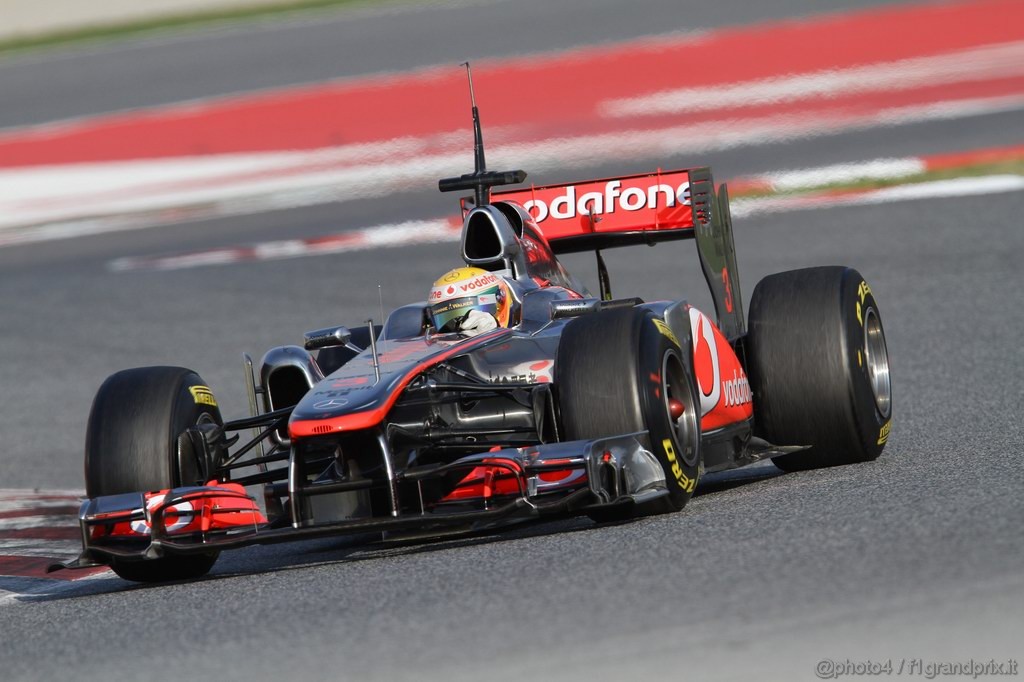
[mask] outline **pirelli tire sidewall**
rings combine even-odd
[[[672,332],[651,313],[646,313],[639,326],[637,363],[639,395],[641,409],[650,438],[649,446],[662,465],[666,478],[669,505],[655,503],[643,511],[652,513],[681,510],[694,492],[699,475],[699,432],[693,443],[682,443],[665,405],[663,372],[667,356],[671,356],[669,362],[678,361],[685,375],[689,396],[684,402],[694,404],[696,395],[691,367],[677,341],[669,336]],[[699,418],[696,426],[699,431]]]
[[[202,422],[223,425],[224,422],[215,398],[203,379],[193,371],[183,378],[182,389],[178,392],[176,405],[171,417],[170,434],[177,442],[177,456],[174,463],[177,475],[176,485],[184,486],[206,484],[203,474],[204,469],[212,473],[221,462],[213,461],[205,464],[199,461],[200,454],[196,453],[190,439],[184,435],[185,430]]]
[[[880,406],[872,387],[872,378],[869,366],[871,352],[869,346],[867,325],[878,330],[884,343],[884,330],[879,309],[869,286],[857,270],[847,269],[843,284],[843,309],[847,319],[847,356],[850,368],[850,389],[853,395],[854,419],[865,460],[875,460],[884,449],[891,427],[892,410],[891,385],[887,380],[887,400]],[[888,372],[888,359],[886,350],[886,372]]]

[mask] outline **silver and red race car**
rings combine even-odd
[[[208,572],[223,549],[339,534],[440,535],[559,515],[585,514],[599,521],[678,511],[686,505],[702,475],[770,458],[785,471],[868,461],[879,457],[889,435],[892,405],[887,353],[880,313],[870,288],[854,269],[824,266],[775,274],[758,282],[745,318],[726,187],[715,188],[709,168],[698,168],[491,193],[492,187],[523,182],[525,172],[487,172],[475,104],[476,171],[440,182],[441,191],[474,190],[463,202],[462,259],[507,284],[514,303],[510,324],[473,336],[433,329],[427,301],[399,307],[378,326],[331,327],[306,334],[304,345],[272,348],[256,369],[246,355],[251,417],[224,423],[214,394],[194,371],[174,367],[147,367],[116,372],[100,387],[90,414],[85,453],[87,499],[79,511],[83,550],[79,558],[53,569],[107,565],[128,581],[192,579]],[[715,305],[714,319],[679,299],[653,301],[613,297],[602,254],[608,248],[693,239]],[[596,250],[601,291],[594,296],[558,262],[558,254]]]

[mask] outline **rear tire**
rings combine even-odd
[[[891,428],[892,401],[888,358],[880,315],[870,288],[856,270],[832,266],[790,271],[766,277],[755,288],[750,307],[748,344],[750,375],[758,434],[776,445],[811,445],[810,449],[772,459],[785,472],[871,461],[881,455]]]
[[[85,452],[86,495],[91,498],[124,493],[145,492],[202,484],[204,466],[199,462],[188,438],[179,438],[189,427],[202,422],[224,424],[212,394],[195,372],[180,367],[146,367],[121,371],[109,377],[97,392],[88,421]],[[209,572],[219,553],[212,552],[207,554],[184,556],[170,556],[154,560],[113,562],[110,567],[124,579],[141,582],[157,582],[196,578]]]
[[[681,510],[692,495],[699,474],[700,454],[700,424],[690,358],[686,358],[679,344],[666,325],[650,311],[638,308],[627,308],[591,314],[570,322],[562,333],[555,364],[555,386],[558,392],[563,432],[566,440],[585,440],[643,431],[650,432],[646,446],[656,455],[665,473],[669,495],[640,505],[595,509],[588,514],[597,521],[609,521]],[[669,416],[668,398],[681,401],[685,410],[678,421]]]

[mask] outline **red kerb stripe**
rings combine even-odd
[[[484,106],[491,144],[597,132],[603,123],[597,108],[601,101],[646,95],[673,88],[710,86],[945,54],[986,45],[1020,41],[1024,36],[1024,3],[1019,0],[960,0],[880,8],[713,30],[700,37],[641,39],[609,46],[477,64],[477,97]],[[465,128],[465,82],[461,71],[453,66],[387,77],[368,77],[226,97],[197,104],[188,103],[95,117],[67,124],[0,132],[0,167],[248,152],[267,152],[377,143],[404,135],[431,141]],[[610,130],[621,129],[623,122],[613,121]],[[693,118],[680,115],[677,121],[692,123]]]
[[[70,516],[77,517],[79,510],[79,505],[73,506],[45,507],[26,508],[4,511],[0,512],[0,519],[8,519],[37,516]]]
[[[50,540],[81,540],[81,531],[79,527],[67,526],[69,527],[46,527],[0,530],[0,540],[11,539]]]
[[[70,571],[60,571],[48,574],[46,570],[48,566],[66,558],[27,557],[15,556],[0,556],[0,575],[11,577],[46,578],[61,580],[73,580],[97,574],[109,570],[105,567],[100,567]]]

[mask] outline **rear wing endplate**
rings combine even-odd
[[[728,340],[733,341],[746,333],[742,296],[737,265],[727,187],[724,183],[715,191],[710,168],[701,168],[690,172],[690,188],[698,253],[704,275],[708,283],[716,311],[717,325]]]
[[[643,174],[575,183],[541,186],[492,193],[492,201],[514,201],[524,206],[532,215],[556,254],[568,253],[632,245],[652,245],[665,241],[695,239],[701,265],[713,299],[719,329],[731,342],[745,334],[745,322],[726,185],[722,185],[716,194],[710,168],[705,167]]]

